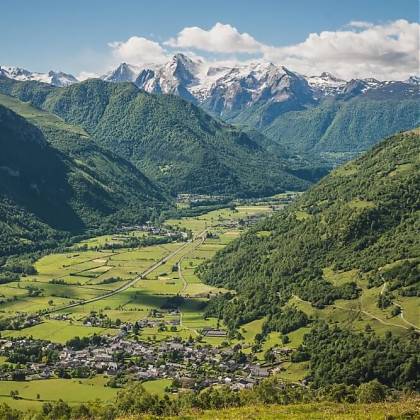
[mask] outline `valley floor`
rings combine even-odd
[[[128,230],[83,241],[62,253],[54,253],[43,257],[34,264],[38,274],[25,276],[18,282],[0,285],[0,320],[11,319],[23,320],[29,314],[36,314],[30,324],[20,328],[1,331],[1,338],[6,341],[13,338],[24,337],[64,344],[75,337],[91,337],[96,334],[112,337],[121,336],[121,326],[127,325],[129,339],[150,343],[157,348],[168,339],[199,339],[201,345],[209,344],[219,352],[239,344],[245,354],[254,354],[256,364],[290,382],[300,382],[309,372],[309,362],[292,363],[282,350],[282,334],[271,332],[255,350],[256,336],[262,332],[264,317],[239,327],[241,338],[229,339],[224,325],[216,319],[204,317],[204,306],[209,297],[226,291],[202,283],[195,273],[195,268],[224,247],[262,216],[271,214],[274,208],[266,203],[255,203],[210,212],[199,216],[167,220],[165,224],[170,232],[190,232],[190,239],[179,240],[137,247],[124,246],[130,241],[147,238],[161,241],[164,233],[153,228]],[[377,296],[384,292],[384,287],[368,288],[366,281],[359,277],[356,271],[338,272],[325,268],[324,277],[336,285],[353,279],[362,290],[361,298],[349,301],[340,300],[322,309],[315,308],[295,295],[287,304],[299,308],[312,318],[324,319],[330,323],[341,324],[353,330],[362,331],[369,326],[382,336],[389,331],[403,336],[414,323],[418,329],[418,305],[415,298],[405,297],[397,300],[402,309],[402,316],[393,317],[388,309],[381,310],[376,306]],[[20,409],[40,408],[44,401],[55,401],[64,396],[69,403],[78,403],[98,398],[108,401],[114,400],[117,390],[104,386],[111,377],[98,374],[90,379],[60,379],[52,375],[48,379],[19,382],[9,380],[0,382],[0,401]],[[294,407],[279,407],[231,409],[223,412],[203,414],[204,418],[282,418],[290,414],[291,418],[303,418],[312,410],[311,418],[380,418],[379,406],[369,406],[372,417],[357,417],[358,409],[363,416],[364,409],[359,406],[302,405]],[[145,386],[150,392],[163,394],[172,381],[165,374],[155,377],[145,378]],[[307,326],[288,333],[287,351],[297,349],[311,326]],[[264,359],[266,351],[277,348],[281,357],[270,367]],[[398,413],[404,410],[403,403],[396,403],[388,407]],[[140,333],[132,336],[132,326],[137,322],[141,326]],[[11,398],[10,391],[19,391],[19,399]],[[7,360],[0,355],[0,366]],[[174,307],[171,303],[172,299],[179,299]],[[9,374],[2,372],[4,379]],[[415,403],[410,400],[409,408]]]
[[[223,209],[207,213],[201,216],[167,220],[165,225],[170,232],[190,231],[191,239],[138,247],[125,247],[126,241],[149,238],[155,241],[163,238],[162,232],[149,226],[147,231],[128,229],[112,235],[105,235],[80,242],[65,252],[44,256],[35,263],[37,274],[23,277],[17,282],[11,282],[0,286],[0,319],[31,323],[18,328],[0,331],[3,343],[9,339],[30,337],[36,340],[47,340],[60,345],[75,337],[90,337],[94,334],[113,336],[120,335],[122,326],[139,322],[142,326],[138,338],[157,345],[167,339],[178,337],[184,339],[201,337],[201,342],[216,346],[227,339],[223,325],[219,327],[216,319],[203,317],[205,303],[211,295],[225,291],[203,284],[193,271],[199,264],[208,259],[238,236],[242,230],[262,216],[272,212],[272,207],[260,202],[258,205],[249,204],[232,209]],[[32,369],[33,380],[22,381],[0,380],[0,401],[19,409],[40,408],[44,402],[57,400],[64,397],[70,403],[78,403],[98,398],[109,401],[114,399],[118,390],[104,386],[111,378],[98,375],[91,379],[60,379],[53,376],[43,376],[44,367],[40,366]],[[161,395],[172,380],[152,378],[144,383],[147,390]],[[169,300],[181,295],[182,300],[178,307],[162,309]],[[206,336],[202,331],[218,328],[220,336]],[[9,395],[14,391],[19,391],[19,399],[14,399]],[[0,357],[0,364],[6,361],[5,357]],[[2,372],[4,378],[11,376],[6,372]],[[28,314],[34,318],[27,322]]]

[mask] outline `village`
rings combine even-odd
[[[191,337],[187,340],[182,340],[178,337],[159,342],[151,341],[141,341],[138,337],[130,335],[127,330],[132,329],[124,325],[116,336],[94,336],[82,339],[77,337],[64,345],[28,338],[0,339],[0,356],[7,361],[0,366],[0,381],[26,381],[56,378],[86,378],[101,374],[109,379],[108,386],[121,387],[129,381],[147,381],[159,379],[172,379],[171,392],[177,392],[179,388],[199,390],[214,385],[226,385],[235,390],[251,388],[262,379],[279,371],[280,367],[276,363],[266,367],[252,360],[250,356],[243,353],[239,345],[232,347],[217,347],[197,341]],[[282,355],[287,357],[288,352],[286,348]]]

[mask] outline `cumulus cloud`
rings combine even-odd
[[[362,21],[351,21],[344,27],[336,31],[325,31],[309,34],[303,42],[283,47],[264,44],[245,32],[241,33],[238,29],[228,24],[217,23],[208,30],[198,27],[186,27],[175,36],[162,44],[142,37],[134,36],[125,41],[109,43],[115,61],[139,65],[154,63],[158,64],[166,62],[171,54],[181,50],[192,56],[198,53],[208,59],[212,56],[212,60],[237,60],[244,55],[286,66],[292,70],[308,75],[319,74],[325,70],[345,79],[372,77],[384,80],[402,80],[413,74],[419,74],[419,46],[420,24],[401,19],[391,22],[378,24]]]
[[[365,29],[374,26],[374,24],[370,22],[362,21],[350,21],[347,26],[352,28],[356,28]]]
[[[96,73],[92,72],[82,71],[76,77],[79,81],[83,81],[89,79],[96,78],[100,77],[100,75]]]
[[[247,33],[241,33],[234,27],[228,24],[216,23],[211,29],[207,30],[197,27],[187,27],[180,31],[177,36],[166,41],[165,44],[174,48],[191,48],[214,53],[253,53],[260,52],[263,45],[255,40],[252,36]]]
[[[113,56],[120,62],[126,62],[135,65],[141,65],[151,63],[159,64],[165,62],[168,57],[163,47],[158,43],[143,37],[133,36],[125,41],[112,42],[108,44],[112,49]]]
[[[325,31],[318,34],[312,33],[301,43],[283,48],[264,46],[263,51],[264,58],[290,67],[305,74],[315,74],[324,71],[330,71],[344,78],[369,77],[375,77],[381,79],[402,79],[411,74],[419,74],[419,37],[420,25],[403,20],[398,20],[390,23],[376,25],[365,22],[351,22],[351,26],[356,27],[357,31],[353,30]]]

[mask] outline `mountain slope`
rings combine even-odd
[[[305,76],[284,67],[267,62],[254,61],[230,66],[213,64],[178,53],[162,64],[153,63],[139,67],[124,63],[101,78],[110,82],[132,82],[143,91],[155,94],[173,94],[197,105],[212,115],[229,123],[259,130],[273,141],[287,148],[289,154],[302,154],[309,159],[327,159],[328,166],[347,160],[377,143],[381,138],[416,127],[420,122],[420,91],[419,78],[415,76],[403,81],[381,81],[371,78],[364,79],[342,80],[329,73],[325,72],[318,76]],[[78,81],[68,75],[51,72],[46,76],[17,68],[2,67],[0,76],[21,81],[36,80],[59,86],[68,85]],[[19,87],[23,101],[28,85]]]
[[[327,152],[335,153],[348,152],[354,153],[364,151],[385,137],[400,131],[407,130],[420,125],[419,99],[414,96],[410,97],[400,98],[393,94],[387,97],[381,96],[376,97],[371,93],[346,100],[342,99],[326,99],[319,106],[300,111],[286,113],[279,116],[270,124],[262,130],[265,135],[286,147],[292,152],[321,154]]]
[[[420,241],[418,236],[420,215],[420,133],[418,130],[397,135],[386,140],[360,158],[338,168],[311,189],[303,194],[297,202],[273,217],[268,219],[229,245],[210,262],[200,268],[200,275],[207,283],[236,290],[238,296],[233,299],[228,295],[213,302],[209,312],[221,314],[227,324],[232,328],[250,320],[268,315],[266,330],[277,330],[292,318],[291,331],[306,323],[300,314],[281,309],[283,305],[294,295],[319,307],[330,304],[336,299],[353,299],[360,293],[354,280],[337,285],[331,283],[326,273],[354,272],[350,278],[364,279],[371,285],[378,285],[389,279],[394,289],[406,295],[420,294],[419,271]]]
[[[87,229],[102,228],[124,222],[138,222],[146,219],[154,209],[160,209],[167,200],[156,187],[132,165],[120,158],[98,147],[82,129],[65,123],[57,117],[41,111],[8,96],[0,95],[0,103],[9,107],[0,106],[0,145],[2,152],[0,158],[0,188],[2,211],[2,224],[6,226],[1,235],[1,253],[8,253],[19,250],[41,248],[51,237],[56,238],[67,236],[65,232],[77,233]],[[44,238],[38,234],[42,231],[49,233]],[[13,109],[24,117],[18,115],[8,108]],[[20,209],[15,215],[13,208]]]
[[[22,83],[5,79],[0,79],[0,90],[54,113],[67,121],[81,126],[102,146],[129,160],[148,176],[167,188],[173,194],[183,192],[256,196],[269,195],[287,189],[305,189],[309,183],[294,175],[296,167],[289,168],[288,156],[268,152],[265,145],[233,127],[217,121],[192,104],[175,96],[165,95],[151,95],[141,91],[131,83],[112,84],[98,80],[91,80],[65,88],[55,89],[45,85]]]
[[[416,127],[420,122],[420,97],[419,80],[416,76],[404,81],[380,81],[373,79],[340,80],[329,73],[324,73],[319,76],[303,76],[284,67],[270,63],[254,62],[228,67],[217,67],[177,53],[168,63],[136,69],[123,63],[113,74],[107,76],[106,80],[118,82],[125,80],[134,81],[140,88],[152,93],[173,93],[197,104],[207,111],[231,123],[244,125],[260,130],[271,139],[288,148],[291,153],[305,153],[312,157],[328,154],[334,164],[339,161],[334,154],[343,155],[347,158],[366,150],[382,138],[398,132]]]

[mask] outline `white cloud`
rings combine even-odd
[[[164,44],[174,48],[191,48],[216,53],[255,53],[261,50],[262,44],[256,41],[252,36],[247,33],[241,33],[234,27],[228,24],[216,23],[211,29],[207,30],[197,27],[187,27],[180,31],[177,36],[166,41]]]
[[[79,81],[83,81],[89,79],[101,77],[96,73],[92,72],[82,71],[76,77]]]
[[[363,29],[370,28],[375,25],[374,24],[370,22],[362,21],[350,21],[347,26],[353,28],[358,28]]]
[[[238,61],[239,57],[245,53],[278,64],[307,75],[319,74],[325,70],[345,79],[371,77],[386,80],[402,80],[413,74],[419,74],[419,45],[420,25],[401,19],[391,22],[379,24],[362,21],[352,21],[343,28],[336,31],[325,31],[309,34],[303,42],[285,47],[280,47],[263,44],[247,33],[242,33],[236,28],[228,24],[216,23],[211,29],[207,30],[197,27],[186,27],[175,36],[162,44],[142,37],[134,36],[123,42],[113,42],[108,44],[112,49],[113,64],[124,62],[135,65],[141,65],[153,63],[159,64],[167,61],[170,55],[180,50],[186,51],[189,56],[199,53],[215,61],[224,60]]]
[[[326,70],[348,79],[359,77],[375,77],[379,79],[404,79],[409,75],[419,73],[419,37],[420,25],[403,20],[398,20],[390,23],[376,25],[365,22],[351,22],[352,27],[357,27],[358,31],[350,30],[328,31],[310,34],[302,43],[282,48],[265,46],[263,50],[264,58],[284,65],[305,74],[316,74]]]
[[[137,65],[152,63],[160,64],[166,61],[168,57],[162,46],[158,43],[143,37],[132,36],[126,41],[122,41],[112,42],[108,44],[112,49],[113,55],[118,62],[126,62],[130,64]]]

